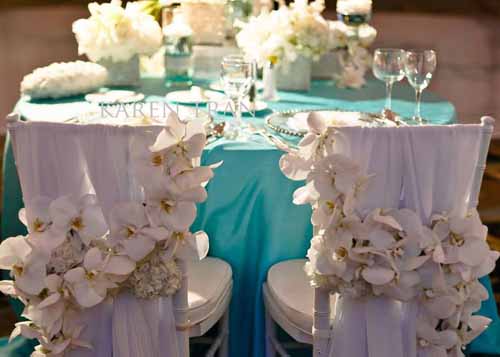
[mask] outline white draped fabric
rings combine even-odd
[[[123,201],[138,200],[142,197],[141,190],[134,177],[132,170],[130,148],[132,140],[146,140],[146,131],[160,132],[161,127],[132,127],[124,126],[64,124],[33,122],[28,123],[18,122],[10,126],[13,148],[19,175],[24,201],[29,202],[34,198],[41,195],[54,199],[67,194],[80,196],[86,193],[95,193],[106,218],[113,204]],[[68,357],[88,357],[92,356],[107,357],[117,356],[122,357],[161,357],[178,357],[178,352],[172,297],[142,301],[128,294],[124,294],[111,301],[107,301],[83,312],[82,319],[88,323],[82,336],[92,343],[93,350],[82,349],[72,350]]]
[[[462,212],[468,208],[476,167],[480,158],[480,146],[482,130],[481,125],[438,126],[385,128],[363,128],[359,127],[339,128],[343,139],[336,142],[336,151],[346,155],[355,160],[366,174],[374,174],[368,192],[360,197],[360,213],[364,215],[376,208],[408,208],[417,212],[425,224],[429,222],[432,214],[446,212]],[[401,303],[388,298],[373,298],[355,299],[347,297],[340,297],[337,303],[330,357],[416,357],[416,320],[417,310],[415,302]]]

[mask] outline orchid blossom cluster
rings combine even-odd
[[[432,217],[430,225],[426,225],[414,211],[404,208],[376,209],[366,215],[359,203],[363,193],[370,189],[370,179],[353,160],[334,151],[334,143],[341,136],[334,128],[328,127],[320,117],[312,113],[308,119],[309,132],[300,143],[297,150],[290,149],[280,160],[280,167],[286,176],[294,180],[305,180],[306,184],[294,193],[294,204],[311,204],[313,209],[312,220],[314,232],[305,269],[313,286],[354,298],[374,296],[383,296],[404,302],[416,302],[418,306],[417,329],[417,345],[420,351],[439,356],[464,356],[462,348],[485,330],[490,322],[486,317],[472,315],[488,297],[488,292],[477,279],[492,272],[499,254],[490,250],[486,242],[487,228],[483,226],[476,210],[471,210],[463,214],[439,214]]]
[[[273,64],[292,63],[300,56],[317,60],[324,54],[328,46],[328,24],[321,14],[324,8],[324,2],[319,0],[308,4],[306,0],[297,0],[288,6],[282,6],[277,10],[269,12],[264,12],[257,16],[250,18],[248,23],[240,22],[236,24],[241,29],[236,38],[238,46],[249,56],[256,59],[257,63],[262,66],[269,62]]]
[[[213,166],[200,166],[200,159],[206,140],[203,126],[194,120],[184,124],[173,112],[167,119],[166,126],[157,137],[147,134],[150,141],[136,140],[131,144],[133,169],[144,194],[143,202],[125,202],[116,204],[105,218],[95,196],[90,194],[81,197],[63,196],[54,200],[40,196],[27,203],[19,216],[28,229],[28,235],[8,238],[0,244],[0,269],[9,270],[13,280],[0,281],[0,292],[19,299],[25,306],[23,315],[28,321],[17,323],[10,339],[20,335],[29,338],[36,338],[40,343],[33,352],[32,357],[62,357],[70,349],[93,347],[80,336],[85,328],[85,310],[111,299],[123,289],[131,290],[137,298],[154,298],[173,295],[181,286],[182,274],[177,264],[178,259],[203,259],[208,252],[208,236],[203,232],[190,233],[189,229],[196,216],[196,202],[203,202],[208,196],[204,187],[213,175]]]
[[[162,31],[155,18],[147,13],[139,2],[129,2],[124,9],[120,0],[111,0],[111,2],[102,4],[92,3],[88,6],[91,16],[87,19],[79,19],[73,23],[73,28],[78,44],[80,54],[86,54],[91,61],[110,60],[114,62],[126,62],[136,55],[151,55],[160,48],[162,41]]]

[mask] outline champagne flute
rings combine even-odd
[[[242,99],[248,94],[253,81],[253,62],[248,60],[244,56],[238,55],[231,55],[223,58],[221,66],[221,78],[225,94],[232,101],[233,107],[233,113],[234,119],[232,124],[233,130],[237,131],[240,138],[243,137],[242,132],[244,129],[244,124],[242,120],[241,105]]]
[[[413,119],[420,124],[422,124],[424,120],[421,116],[421,98],[423,90],[428,87],[429,84],[437,65],[437,60],[435,51],[431,50],[408,50],[405,55],[405,74],[410,84],[415,90],[416,101],[415,114]]]
[[[394,83],[403,79],[405,75],[404,68],[405,51],[401,49],[376,49],[375,52],[373,62],[373,73],[376,78],[385,82],[386,84],[386,100],[385,107],[382,113],[384,117],[391,112],[392,104],[392,89]]]

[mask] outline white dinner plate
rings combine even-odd
[[[185,104],[205,104],[209,102],[217,102],[221,101],[225,97],[222,93],[214,91],[208,90],[203,90],[198,87],[193,87],[196,89],[169,92],[166,96],[167,101],[176,103]]]
[[[133,91],[127,90],[111,90],[103,92],[96,92],[85,95],[85,100],[88,102],[101,105],[122,104],[126,104],[138,102],[142,101],[145,97],[144,94]]]

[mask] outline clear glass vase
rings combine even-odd
[[[140,85],[140,73],[139,56],[135,55],[127,61],[117,62],[110,59],[102,59],[97,62],[106,68],[108,72],[108,77],[107,86],[112,87],[117,87],[130,86],[134,87]]]
[[[194,68],[193,63],[193,59],[192,36],[182,36],[184,37],[172,38],[166,38],[165,57],[165,82],[166,86],[189,86],[192,84],[192,80]]]

